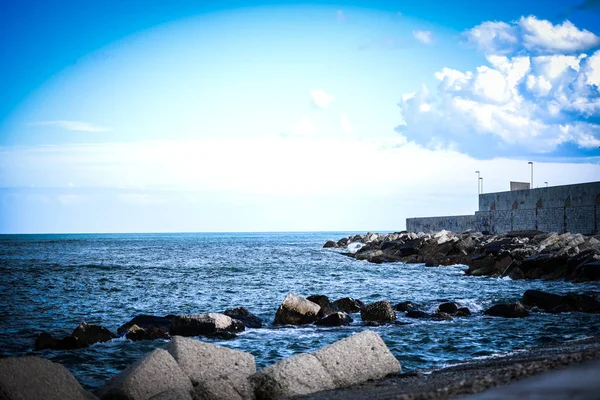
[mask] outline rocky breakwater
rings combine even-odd
[[[257,372],[254,358],[251,354],[188,338],[175,336],[165,349],[156,349],[113,377],[93,394],[84,390],[67,369],[60,365],[38,357],[17,357],[0,359],[0,392],[2,399],[109,399],[154,400],[165,399],[180,400],[203,399],[207,400],[280,399],[343,387],[401,372],[401,366],[378,335],[371,331],[364,331],[308,354],[299,354],[271,365]]]
[[[466,274],[476,276],[510,277],[514,279],[567,279],[575,282],[594,281],[600,280],[600,236],[586,236],[579,234],[532,231],[519,231],[493,235],[475,232],[452,233],[445,230],[435,233],[398,232],[383,235],[371,233],[364,235],[355,235],[335,241],[328,241],[323,248],[336,248],[349,250],[342,254],[361,260],[377,263],[391,262],[422,263],[428,266],[453,265],[461,264],[467,266]]]

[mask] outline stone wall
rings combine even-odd
[[[443,229],[455,232],[462,232],[471,229],[475,226],[475,215],[464,215],[460,216],[448,216],[436,217],[414,218],[407,218],[406,222],[408,231],[413,232],[432,232],[439,231]]]
[[[414,218],[407,218],[407,230],[415,232],[425,232],[438,231],[443,229],[455,232],[461,232],[466,230],[487,231],[493,233],[533,229],[545,231],[562,233],[566,232],[588,234],[598,234],[600,210],[600,182],[590,183],[524,190],[483,194],[479,196],[479,211],[472,215]]]

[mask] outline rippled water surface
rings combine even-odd
[[[487,356],[529,346],[599,334],[600,315],[578,313],[554,314],[537,313],[525,319],[508,319],[484,317],[481,310],[497,302],[519,300],[526,289],[536,288],[555,292],[599,290],[598,283],[574,284],[564,282],[516,281],[464,276],[461,266],[430,268],[399,263],[376,265],[346,257],[333,250],[320,248],[327,239],[339,239],[349,233],[134,234],[114,235],[46,235],[0,236],[0,356],[36,354],[64,364],[88,388],[98,387],[108,378],[154,348],[167,345],[164,341],[136,342],[120,339],[73,351],[32,351],[36,335],[43,330],[58,336],[67,335],[82,321],[102,325],[113,331],[137,314],[162,315],[184,313],[221,312],[228,308],[244,306],[267,322],[265,328],[248,330],[235,339],[216,343],[253,353],[259,368],[296,353],[311,351],[364,329],[357,313],[351,326],[338,328],[302,327],[275,327],[271,325],[276,309],[289,291],[302,295],[325,294],[333,300],[349,296],[368,302],[388,299],[392,304],[407,300],[422,303],[433,311],[442,299],[454,300],[470,308],[474,316],[440,322],[409,320],[399,313],[399,319],[412,324],[369,328],[378,332],[405,369],[439,366],[473,357]]]

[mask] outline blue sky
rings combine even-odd
[[[417,2],[333,2],[61,1],[40,2],[0,0],[0,191],[0,232],[282,231],[299,230],[403,230],[405,217],[472,213],[476,206],[477,181],[474,170],[482,171],[485,192],[507,190],[509,180],[529,181],[529,161],[535,161],[535,186],[591,181],[600,179],[600,1]]]

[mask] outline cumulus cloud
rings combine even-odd
[[[583,29],[578,29],[574,24],[567,20],[560,24],[553,24],[549,21],[539,19],[534,16],[528,16],[511,23],[491,21],[486,21],[464,33],[468,42],[484,52],[491,54],[515,54],[521,51],[531,52],[540,54],[574,53],[591,49],[600,45],[600,38],[590,31]]]
[[[61,128],[67,130],[71,131],[84,132],[108,132],[113,130],[111,128],[99,126],[87,122],[64,120],[51,120],[45,121],[34,122],[29,125],[36,126],[52,126]]]
[[[581,149],[597,148],[600,144],[600,49],[590,55],[583,53],[572,53],[574,49],[588,48],[598,38],[590,32],[581,30],[567,22],[557,25],[528,16],[511,25],[503,22],[484,22],[467,33],[486,53],[487,63],[469,71],[444,68],[434,74],[439,83],[435,92],[423,85],[417,92],[403,95],[399,104],[403,119],[396,130],[408,139],[433,148],[451,148],[466,152],[479,158],[486,158],[501,155],[512,156],[558,152],[566,146],[575,146]],[[521,49],[514,54],[508,54],[516,49]],[[544,35],[554,39],[549,41]],[[562,49],[564,54],[557,54]]]
[[[431,31],[421,30],[413,30],[413,35],[416,39],[425,44],[432,44],[433,42],[433,35]]]
[[[331,96],[321,89],[311,89],[310,92],[311,99],[314,105],[320,109],[324,109],[328,107],[336,99],[332,96]]]

